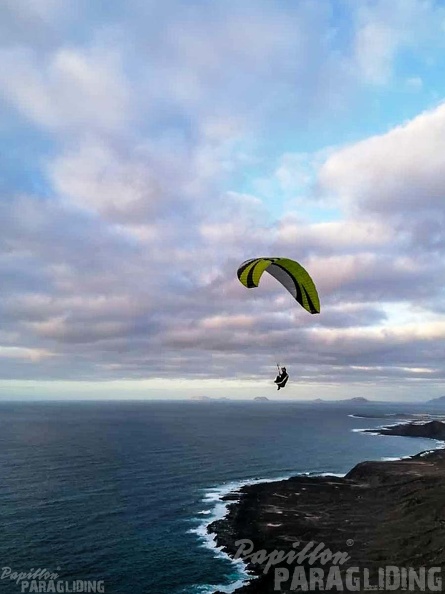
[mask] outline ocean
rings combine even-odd
[[[383,419],[357,418],[362,414],[421,411],[414,405],[337,405],[284,402],[186,402],[182,401],[118,402],[5,402],[0,404],[0,553],[1,559],[0,592],[11,594],[21,591],[20,583],[13,579],[13,572],[29,572],[44,568],[68,584],[81,580],[103,584],[105,592],[112,594],[186,594],[209,593],[217,588],[230,593],[242,577],[242,570],[214,548],[212,538],[206,535],[205,525],[225,512],[219,496],[246,482],[283,478],[299,473],[345,473],[360,461],[405,456],[436,447],[435,442],[428,440],[364,434],[354,430],[385,424]]]

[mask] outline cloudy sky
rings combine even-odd
[[[353,396],[415,400],[445,395],[445,1],[425,0],[128,0],[124,3],[105,0],[0,0],[0,130],[2,135],[0,181],[0,394],[1,398],[74,397],[188,397],[195,394],[276,397],[272,382],[276,361],[286,364],[293,380],[286,389],[287,398],[337,398]],[[246,290],[235,277],[239,263],[254,256],[286,256],[306,266],[318,286],[322,309],[319,316],[308,315],[271,277],[254,290]]]

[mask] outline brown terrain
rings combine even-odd
[[[264,573],[267,558],[261,563],[248,563],[248,567],[255,579],[237,590],[237,594],[267,594],[273,592],[292,592],[303,589],[292,583],[293,570],[297,565],[303,568],[309,581],[309,568],[322,568],[327,574],[333,563],[310,559],[310,554],[318,544],[324,552],[327,548],[333,553],[343,553],[349,557],[348,561],[337,566],[344,580],[346,570],[353,567],[369,571],[369,584],[377,584],[378,569],[390,566],[411,568],[419,573],[420,568],[445,568],[445,450],[436,450],[398,461],[363,462],[354,467],[344,478],[331,477],[294,477],[283,481],[247,486],[228,498],[237,501],[230,505],[227,517],[210,525],[208,531],[217,533],[217,544],[233,557],[239,548],[235,541],[248,538],[253,544],[252,553],[264,549],[269,555],[273,551],[300,552],[307,546],[305,558],[297,559],[293,565],[283,560]],[[427,437],[445,440],[445,424],[437,420],[430,423],[408,423],[379,430],[386,434]],[[445,574],[444,570],[444,587],[438,587],[434,582],[418,582],[416,587],[408,583],[379,591],[445,591]],[[355,591],[369,591],[363,578]],[[305,590],[316,591],[322,588],[313,583]],[[289,571],[288,581],[285,573],[277,574],[284,569]],[[342,588],[333,586],[332,591],[338,591]],[[353,589],[344,586],[345,591]]]

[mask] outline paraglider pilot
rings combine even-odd
[[[284,388],[289,378],[288,373],[287,375],[286,367],[283,366],[280,371],[280,367],[277,365],[279,372],[279,373],[274,381],[277,385],[277,390],[280,390],[280,388]]]

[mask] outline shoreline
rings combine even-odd
[[[207,510],[201,515],[208,515],[207,519],[199,523],[198,527],[191,529],[190,532],[196,534],[203,542],[203,546],[212,551],[216,557],[221,556],[230,562],[233,566],[234,570],[238,569],[238,575],[235,582],[225,585],[212,586],[211,584],[201,585],[200,588],[208,588],[208,594],[213,594],[218,591],[221,594],[234,594],[243,586],[253,578],[253,574],[249,572],[247,564],[241,560],[234,560],[228,553],[224,551],[222,546],[217,543],[218,536],[216,532],[209,530],[210,526],[216,522],[223,521],[229,513],[231,505],[236,505],[240,502],[242,495],[242,489],[268,483],[279,483],[295,476],[310,474],[311,473],[291,473],[291,474],[272,478],[254,479],[247,479],[225,483],[219,486],[211,487],[205,490],[205,495],[203,499],[203,503],[211,501],[216,502],[212,510]],[[215,587],[220,589],[215,591]]]
[[[357,489],[364,493],[370,482],[388,484],[397,490],[399,481],[409,482],[414,465],[418,476],[430,480],[429,473],[445,476],[445,441],[430,437],[437,443],[436,448],[400,458],[360,462],[343,475],[332,473],[300,473],[281,480],[257,480],[255,484],[243,483],[234,493],[230,492],[220,498],[225,506],[225,513],[221,518],[207,522],[207,531],[214,538],[214,546],[234,563],[244,562],[242,584],[239,579],[230,589],[213,590],[213,594],[224,594],[229,591],[240,594],[265,594],[275,591],[270,574],[263,574],[264,565],[234,558],[239,547],[234,546],[237,540],[248,539],[257,544],[254,549],[277,550],[288,548],[290,541],[303,538],[303,542],[320,541],[316,536],[321,533],[329,549],[337,550],[329,541],[328,535],[339,547],[338,535],[340,523],[335,524],[326,520],[323,504],[336,508],[330,510],[332,517],[342,520],[344,526],[350,523],[350,531],[354,533],[354,519],[349,519],[348,510],[354,517]],[[399,435],[406,436],[406,420],[390,426],[392,436],[397,434],[398,426],[403,427]],[[388,435],[386,426],[360,431],[380,435]],[[379,503],[368,497],[368,505],[377,509]],[[363,517],[360,521],[362,530],[367,527]],[[387,507],[394,506],[394,502],[387,498]],[[299,515],[305,516],[299,521],[294,518]],[[289,507],[288,499],[292,499],[293,506]],[[425,435],[412,435],[430,439]],[[291,526],[300,530],[292,532]],[[442,496],[445,502],[445,486]],[[306,497],[308,489],[312,496]],[[391,560],[388,556],[388,564],[392,565]],[[418,426],[418,420],[411,424]],[[445,556],[441,561],[445,564]]]

